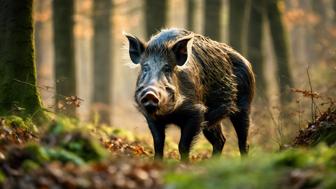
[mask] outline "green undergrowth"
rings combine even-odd
[[[28,118],[23,118],[18,116],[10,115],[12,116],[8,116],[0,117],[1,122],[1,126],[7,128],[11,129],[12,128],[18,128],[23,129],[23,130],[37,133],[38,131],[37,127],[36,126],[33,122],[32,119]]]
[[[276,153],[260,153],[244,158],[223,158],[214,160],[210,160],[194,166],[189,169],[176,172],[167,173],[166,180],[168,189],[179,189],[188,188],[192,189],[213,188],[247,188],[245,189],[273,188],[336,188],[336,149],[328,147],[324,145],[319,145],[318,147],[310,149],[291,149]]]
[[[19,117],[12,116],[1,119],[0,129],[8,133],[3,140],[14,140],[18,137],[27,136],[20,132],[34,130],[34,140],[23,140],[19,143],[15,142],[11,145],[7,141],[8,147],[0,147],[0,153],[5,157],[0,157],[0,183],[12,185],[19,174],[31,179],[41,175],[50,180],[50,187],[54,182],[63,186],[59,180],[53,181],[48,175],[52,169],[46,171],[46,167],[55,166],[65,174],[75,171],[77,176],[83,176],[74,170],[80,169],[90,183],[90,174],[100,170],[111,176],[115,174],[114,168],[119,171],[118,167],[120,160],[123,164],[119,170],[125,172],[126,178],[131,180],[135,177],[160,180],[156,173],[150,170],[158,170],[163,172],[163,188],[172,189],[187,188],[191,189],[212,188],[244,188],[248,189],[271,188],[336,188],[336,146],[322,143],[309,148],[292,148],[282,151],[273,153],[264,151],[260,148],[255,148],[249,156],[241,158],[237,155],[223,153],[220,158],[210,159],[209,143],[201,142],[193,151],[191,157],[191,163],[185,164],[178,161],[178,153],[173,144],[166,145],[165,161],[159,163],[158,169],[156,163],[151,160],[152,154],[150,147],[144,147],[145,145],[152,146],[138,136],[122,129],[117,129],[108,126],[84,123],[77,120],[65,117],[58,117],[45,126],[37,128],[29,119],[25,120]],[[138,170],[137,166],[138,162],[148,162],[144,168],[146,173]],[[13,128],[23,128],[18,131]],[[117,180],[110,183],[117,183]],[[148,177],[151,173],[153,177]]]
[[[8,163],[10,167],[17,169],[31,170],[41,167],[42,165],[56,161],[63,163],[73,163],[77,165],[81,165],[92,162],[100,162],[112,157],[116,154],[121,156],[127,153],[132,154],[139,153],[140,155],[145,152],[140,146],[130,145],[126,142],[135,142],[141,140],[133,134],[125,130],[119,129],[104,125],[97,125],[90,123],[85,123],[72,118],[61,116],[57,117],[44,126],[38,127],[29,119],[24,119],[17,116],[8,116],[6,117],[1,117],[1,121],[0,130],[6,132],[1,135],[0,142],[1,146],[0,150],[0,154],[3,158],[0,157],[0,163]],[[33,137],[26,133],[34,133]],[[0,180],[3,177],[0,171]]]

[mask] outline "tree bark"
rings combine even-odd
[[[289,54],[289,49],[287,33],[285,26],[282,20],[282,13],[279,7],[279,0],[267,0],[266,7],[272,39],[277,65],[277,78],[279,86],[280,100],[281,104],[283,105],[290,101],[292,97],[291,93],[288,89],[289,87],[293,87],[293,83],[292,76],[290,71]]]
[[[204,34],[214,40],[220,41],[221,40],[220,35],[221,29],[220,31],[221,21],[221,13],[222,1],[220,0],[205,0],[204,9],[204,17],[205,15],[204,22]]]
[[[44,114],[43,113],[39,96],[36,85],[36,69],[34,60],[33,27],[32,9],[33,5],[33,0],[21,0],[17,1],[9,0],[0,0],[0,82],[0,115],[18,114],[24,116],[33,116],[33,120],[40,120]]]
[[[246,16],[247,0],[229,0],[229,44],[236,50],[240,52],[244,51],[243,50],[243,33],[244,25],[246,25]]]
[[[194,16],[195,12],[195,0],[188,0],[187,9],[187,29],[192,31],[196,28],[194,28],[195,15]]]
[[[167,15],[166,11],[167,9],[167,0],[146,0],[145,3],[145,13],[146,27],[146,31],[147,39],[151,37],[151,36],[159,31],[165,26],[167,18],[166,19]]]
[[[254,71],[256,75],[256,82],[257,86],[256,87],[259,100],[266,100],[268,104],[267,91],[267,87],[264,70],[264,52],[262,47],[263,41],[263,37],[264,31],[263,33],[264,15],[264,0],[252,0],[250,4],[249,22],[248,26],[247,43],[247,56],[249,60],[253,66]]]
[[[93,100],[95,112],[98,113],[100,119],[100,123],[110,124],[111,122],[110,118],[111,92],[112,83],[111,82],[112,75],[111,74],[111,69],[112,65],[111,58],[111,43],[110,39],[112,38],[111,33],[111,24],[110,20],[112,12],[112,4],[111,0],[95,0],[94,3],[93,17],[94,23],[93,51],[94,61],[94,89]]]
[[[54,51],[55,60],[54,65],[55,77],[56,95],[55,99],[57,111],[61,113],[64,113],[70,116],[75,116],[76,113],[75,106],[72,102],[72,98],[68,98],[76,95],[76,79],[75,68],[74,45],[74,35],[73,31],[74,23],[73,19],[74,7],[74,0],[53,0],[53,17],[54,47],[55,53]]]

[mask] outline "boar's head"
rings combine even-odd
[[[148,43],[144,43],[136,37],[128,34],[125,34],[129,42],[129,54],[131,59],[134,64],[139,64],[141,67],[136,86],[135,96],[135,100],[141,112],[145,114],[155,116],[168,114],[176,109],[183,100],[183,96],[178,88],[181,83],[178,77],[178,73],[182,66],[186,66],[188,59],[188,52],[191,53],[191,43],[193,36],[186,36],[178,38],[175,36],[154,36]]]

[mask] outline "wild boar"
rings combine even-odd
[[[131,34],[125,34],[129,42],[129,54],[133,64],[140,64],[141,68],[136,84],[135,100],[139,110],[146,119],[154,140],[155,159],[162,159],[164,150],[165,130],[168,124],[175,124],[181,129],[181,135],[179,146],[179,150],[182,160],[188,160],[190,150],[194,140],[201,130],[213,147],[213,155],[221,153],[226,140],[222,132],[221,120],[227,117],[231,120],[237,134],[239,149],[242,155],[248,152],[247,138],[250,120],[250,111],[255,89],[255,78],[249,61],[226,44],[214,41],[204,36],[182,29],[163,29],[146,43]]]

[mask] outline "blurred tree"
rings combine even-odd
[[[33,20],[32,16],[33,0],[22,0],[18,1],[8,0],[1,0],[0,3],[0,81],[0,115],[17,114],[27,116],[34,116],[33,119],[36,120],[44,117],[43,111],[41,111],[41,104],[37,90],[36,83],[36,71],[34,59],[33,30]]]
[[[54,44],[54,54],[55,60],[54,64],[56,93],[56,107],[58,112],[63,112],[71,116],[75,116],[76,112],[74,105],[67,105],[67,101],[66,97],[75,96],[76,94],[76,77],[75,68],[74,45],[74,35],[73,31],[74,23],[73,19],[74,9],[74,0],[54,0],[52,5],[53,9],[53,22]],[[65,110],[62,108],[66,108]]]
[[[196,28],[194,28],[195,8],[196,8],[195,5],[195,0],[188,0],[187,9],[187,29],[192,31]]]
[[[39,79],[39,72],[40,68],[39,67],[44,63],[43,58],[43,41],[45,38],[44,27],[45,29],[45,23],[49,17],[47,12],[50,1],[46,0],[36,0],[35,3],[35,16],[34,14],[35,22],[35,30],[34,34],[35,40],[35,53],[36,57],[37,73],[38,74],[37,76]]]
[[[263,33],[264,13],[264,0],[251,0],[250,7],[248,28],[247,37],[247,56],[249,60],[253,66],[254,71],[256,75],[256,82],[257,86],[256,87],[259,100],[264,100],[268,101],[267,94],[267,88],[264,70],[264,59],[263,54],[264,52],[262,47],[263,41],[263,37],[264,31]]]
[[[312,36],[308,39],[312,47],[310,58],[311,63],[319,62],[329,47],[325,47],[327,46],[327,42],[323,40],[325,40],[326,36],[328,36],[328,32],[326,31],[328,18],[325,4],[323,0],[311,0],[310,2],[312,10],[316,18],[316,23],[313,23],[310,31]]]
[[[319,20],[319,24],[325,24],[325,21],[327,21],[327,12],[325,4],[323,0],[311,0],[311,4],[313,12],[318,16]]]
[[[111,122],[110,118],[111,90],[112,86],[111,81],[111,69],[112,65],[111,60],[112,60],[111,55],[112,50],[111,49],[111,26],[112,4],[112,0],[95,0],[93,6],[93,15],[94,33],[93,40],[94,74],[94,81],[93,100],[95,112],[98,113],[100,122],[103,123],[110,124]]]
[[[333,3],[334,19],[333,18],[334,23],[333,23],[335,27],[336,23],[336,0],[334,0]]]
[[[243,30],[244,25],[246,25],[247,18],[246,17],[248,0],[229,0],[229,43],[233,48],[239,52],[243,52]]]
[[[146,35],[147,39],[151,37],[151,36],[159,31],[160,31],[160,29],[166,25],[167,15],[167,0],[145,0],[145,10],[146,30]]]
[[[280,100],[281,104],[283,105],[287,102],[291,100],[291,94],[287,87],[293,87],[293,83],[292,76],[290,72],[289,59],[289,50],[287,32],[284,24],[282,20],[282,10],[279,3],[282,3],[282,0],[266,0],[266,9],[270,29],[272,38],[273,46],[276,58],[277,66],[277,78],[279,86]]]
[[[221,14],[222,0],[205,0],[204,5],[204,17],[205,15],[204,22],[204,34],[214,40],[220,41],[221,40],[220,36]]]

